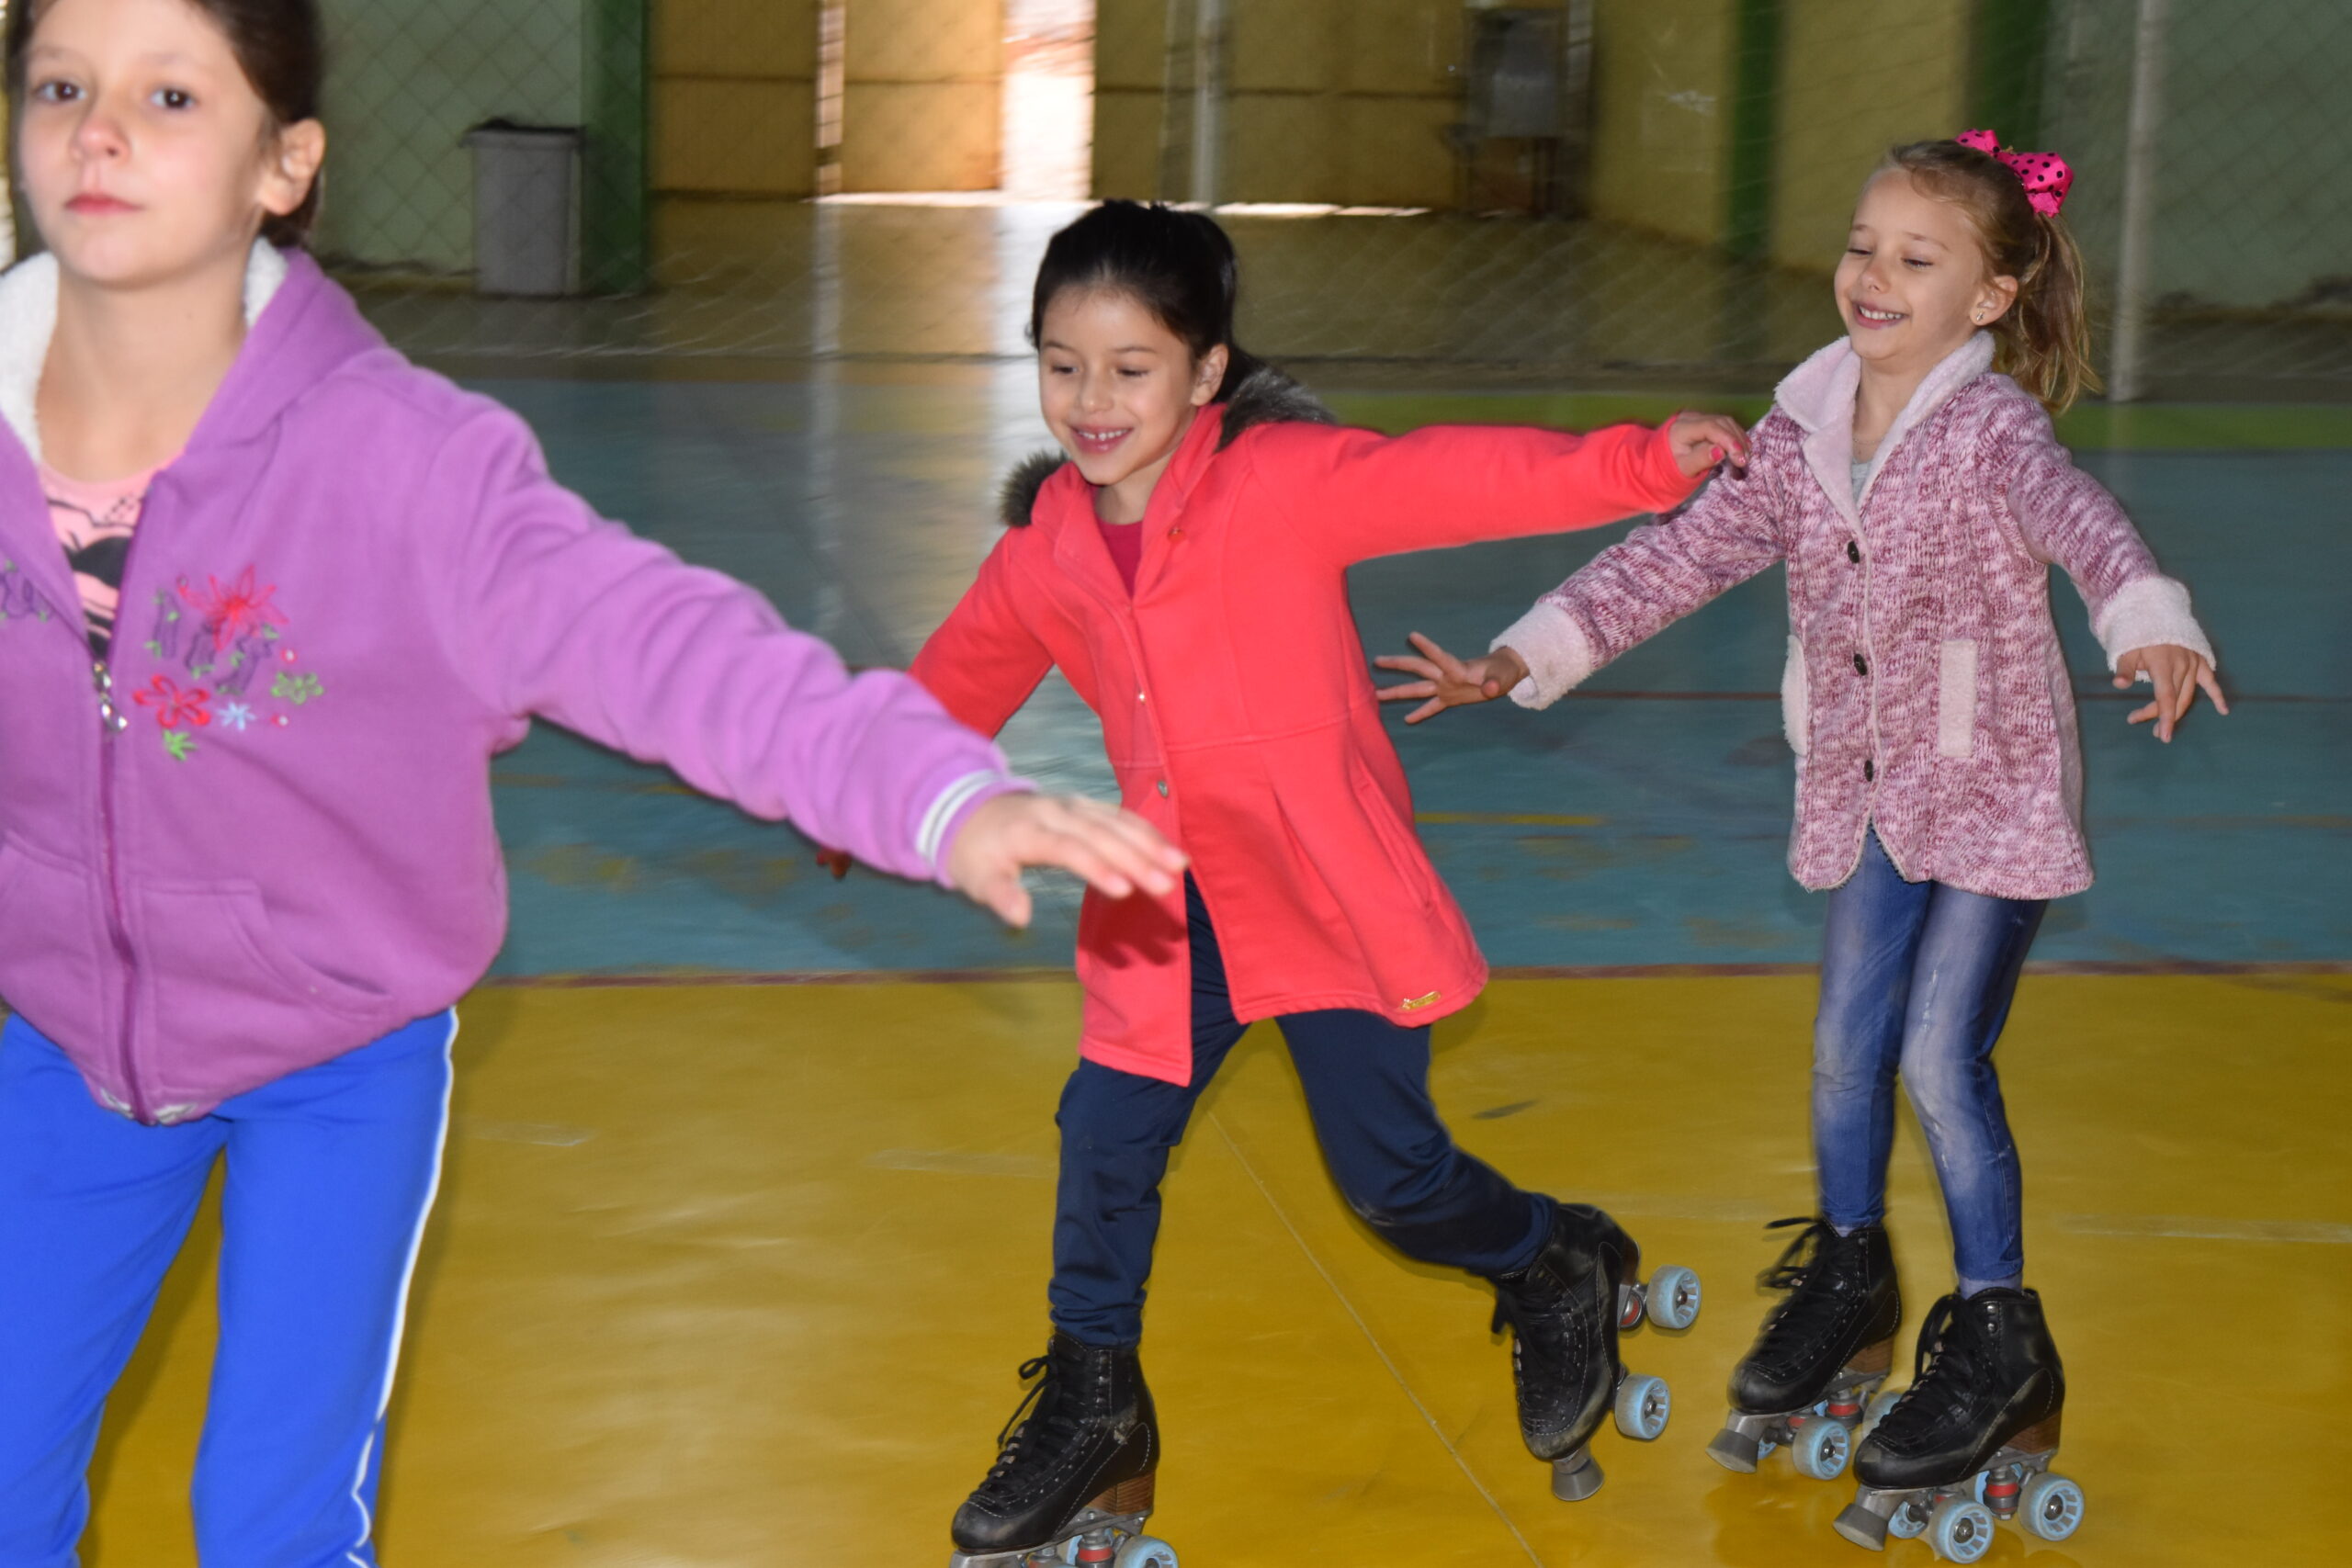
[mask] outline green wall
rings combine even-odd
[[[448,6],[408,0],[323,0],[331,52],[326,98],[330,149],[319,248],[324,254],[376,264],[460,272],[472,266],[471,171],[460,137],[472,125],[498,115],[524,122],[578,126],[584,117],[582,56],[589,0],[468,0]]]

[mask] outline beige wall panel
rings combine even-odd
[[[1432,94],[1451,96],[1458,91],[1457,79],[1449,71],[1460,62],[1464,26],[1463,7],[1435,0],[1353,0],[1347,21],[1340,30],[1340,85],[1352,91],[1394,94]]]
[[[844,0],[843,64],[846,81],[928,82],[994,81],[1002,75],[1005,25],[1002,0]]]
[[[1319,96],[1295,96],[1254,95],[1230,98],[1226,107],[1226,135],[1221,199],[1232,201],[1335,202],[1340,200],[1343,127],[1326,98]]]
[[[1339,85],[1338,66],[1343,40],[1356,25],[1354,0],[1227,0],[1226,79],[1229,92],[1317,92]]]
[[[1823,269],[1834,265],[1849,224],[1854,198],[1865,176],[1890,144],[1953,134],[1963,128],[1969,52],[1970,0],[1911,0],[1895,6],[1875,0],[1809,0],[1786,11],[1772,243],[1772,258],[1781,264]],[[1901,93],[1860,92],[1857,84],[1888,81],[1906,84]]]
[[[1094,101],[1094,130],[1091,193],[1098,197],[1120,197],[1147,200],[1159,195],[1160,130],[1162,120],[1161,94],[1155,92],[1098,88]]]
[[[652,141],[652,183],[657,190],[799,197],[814,194],[814,85],[805,82],[673,80],[658,83]]]
[[[842,190],[850,192],[993,189],[1001,173],[1001,89],[996,82],[910,84],[851,82],[844,86]]]
[[[1336,101],[1346,130],[1343,174],[1336,199],[1351,205],[1448,208],[1454,204],[1457,187],[1454,157],[1443,140],[1443,129],[1459,118],[1460,107],[1452,98],[1415,97],[1355,97]]]
[[[1595,128],[1591,171],[1592,205],[1596,216],[1709,244],[1721,241],[1725,215],[1735,26],[1735,0],[1601,0],[1596,18]]]
[[[1166,25],[1165,0],[1097,0],[1095,65],[1097,88],[1159,88],[1166,66]]]
[[[657,74],[815,78],[820,8],[815,0],[659,0],[651,8],[653,69]]]

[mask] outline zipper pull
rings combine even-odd
[[[98,699],[98,708],[103,728],[118,734],[128,728],[129,720],[119,709],[113,698],[114,682],[107,662],[100,659],[93,662],[93,685]]]

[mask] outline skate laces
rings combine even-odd
[[[1059,1388],[1050,1352],[1022,1362],[1018,1375],[1025,1382],[1035,1378],[998,1435],[999,1457],[982,1483],[981,1491],[1003,1491],[1025,1456],[1046,1456],[1036,1462],[1047,1462],[1065,1444],[1046,1438],[1067,1439],[1083,1430],[1083,1417],[1069,1412],[1071,1401],[1045,1399],[1048,1390]],[[1034,1432],[1024,1419],[1035,1406]]]
[[[1964,1310],[1966,1303],[1958,1295],[1947,1295],[1935,1303],[1921,1328],[1912,1385],[1878,1427],[1878,1441],[1896,1448],[1948,1421],[1965,1417],[1973,1407],[1981,1348],[1975,1315]]]
[[[1766,1355],[1808,1345],[1849,1310],[1848,1293],[1835,1290],[1826,1265],[1831,1251],[1842,1238],[1826,1220],[1799,1216],[1772,1222],[1767,1229],[1804,1226],[1789,1243],[1777,1261],[1758,1276],[1764,1289],[1790,1292],[1768,1323],[1760,1349]],[[1807,1289],[1817,1281],[1826,1289]]]

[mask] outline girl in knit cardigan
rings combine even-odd
[[[1603,552],[1468,661],[1417,636],[1420,655],[1378,661],[1417,678],[1381,694],[1421,703],[1410,719],[1501,695],[1541,708],[1648,636],[1777,561],[1786,562],[1791,627],[1781,700],[1799,778],[1790,867],[1806,887],[1828,890],[1812,1107],[1821,1208],[1765,1278],[1785,1293],[1731,1380],[1732,1416],[1710,1452],[1731,1470],[1753,1471],[1762,1449],[1786,1442],[1807,1473],[1834,1477],[1852,1452],[1863,1490],[1838,1528],[1865,1546],[1927,1529],[1960,1554],[2010,1510],[2048,1540],[2071,1532],[2082,1508],[2074,1483],[2049,1473],[2064,1385],[2037,1293],[2023,1287],[2018,1164],[1991,1057],[2046,901],[2088,886],[2074,697],[2048,603],[2048,564],[2062,565],[2084,593],[2119,687],[2150,680],[2154,699],[2131,716],[2167,741],[2200,686],[2225,713],[2206,637],[2116,501],[2057,445],[2050,420],[2090,383],[2080,256],[2059,215],[2072,173],[2053,155],[2001,152],[1990,131],[1895,148],[1864,187],[1834,287],[1848,332],[1782,382],[1743,471],[1723,473],[1687,507]],[[1926,1318],[1914,1383],[1899,1402],[1869,1396],[1889,1369],[1901,1311],[1883,1215],[1898,1073],[1928,1135],[1955,1242],[1957,1286]],[[1962,1484],[1989,1472],[1982,1503]]]

